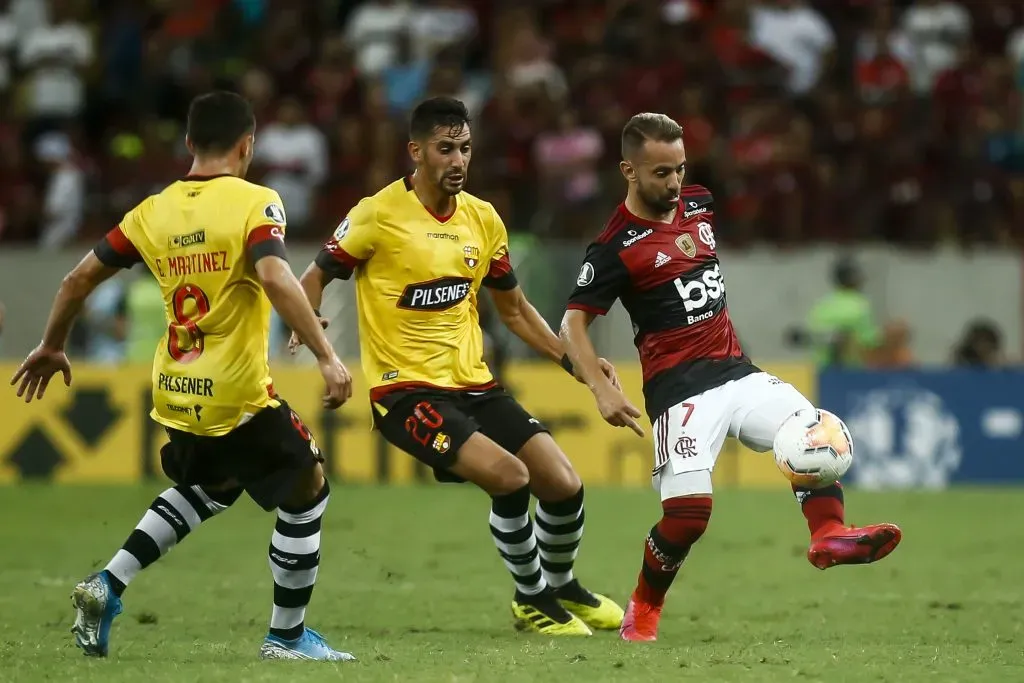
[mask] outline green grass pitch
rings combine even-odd
[[[895,521],[904,527],[903,546],[879,565],[817,571],[805,561],[806,528],[794,500],[782,492],[721,491],[708,532],[690,556],[670,595],[657,644],[622,644],[612,632],[585,639],[557,640],[514,632],[510,623],[511,582],[492,546],[487,529],[487,498],[469,487],[380,488],[335,486],[325,525],[321,569],[308,620],[337,646],[357,654],[358,663],[260,662],[255,657],[269,617],[271,579],[265,554],[274,520],[247,500],[210,522],[135,581],[125,596],[126,611],[115,623],[110,659],[86,660],[72,644],[69,593],[74,583],[113,554],[159,488],[11,487],[0,490],[0,681],[122,682],[209,681],[654,681],[1024,681],[1024,549],[1024,491],[975,489],[938,493],[847,493],[850,521]],[[659,514],[652,491],[595,490],[588,491],[588,528],[577,570],[586,585],[624,601],[636,580],[643,535]]]

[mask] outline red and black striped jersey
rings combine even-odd
[[[635,216],[621,203],[598,238],[590,244],[567,307],[604,315],[618,299],[630,316],[643,372],[646,409],[652,422],[671,406],[721,384],[758,371],[743,352],[728,313],[725,282],[717,256],[712,193],[701,185],[684,186],[675,218],[671,223],[653,222]]]

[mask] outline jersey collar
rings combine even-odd
[[[455,208],[452,213],[446,216],[441,216],[432,211],[430,208],[422,204],[417,197],[413,198],[434,220],[443,225],[450,221],[457,211],[459,207],[460,203],[458,195],[455,195]],[[408,175],[403,178],[404,185],[407,192],[413,192],[412,176]]]
[[[204,175],[188,175],[182,178],[181,181],[206,181],[218,178],[232,176],[228,173],[220,173],[222,174]]]

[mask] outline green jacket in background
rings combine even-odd
[[[165,315],[165,307],[160,287],[152,275],[145,273],[133,279],[128,286],[126,294],[126,314],[127,324],[126,362],[147,365],[152,363],[156,350],[168,328],[168,324]]]
[[[863,365],[862,350],[876,347],[880,341],[880,332],[874,321],[869,300],[861,292],[851,289],[837,289],[817,302],[808,315],[807,326],[811,336],[815,359],[818,365]]]

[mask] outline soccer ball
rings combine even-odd
[[[801,409],[786,419],[775,436],[773,447],[776,464],[788,480],[795,485],[806,488],[822,488],[835,483],[846,473],[852,463],[853,441],[848,429],[841,419],[826,410],[816,409]]]

